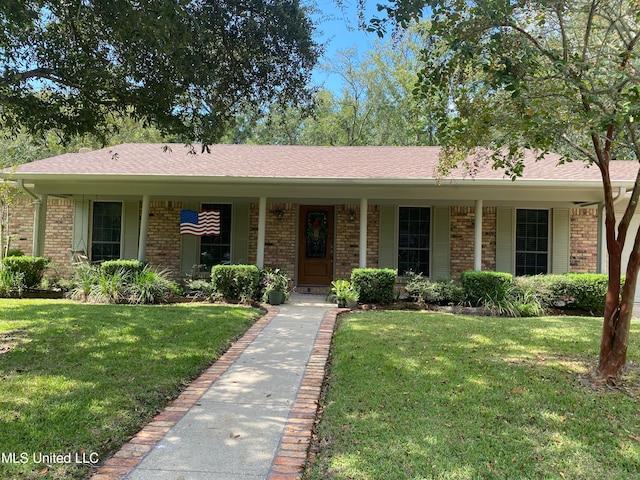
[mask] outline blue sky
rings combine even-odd
[[[357,0],[343,0],[344,6],[343,12],[338,8],[334,0],[316,0],[318,9],[321,13],[317,18],[319,22],[317,29],[317,41],[326,45],[324,56],[320,59],[320,63],[329,62],[339,50],[344,50],[355,47],[360,58],[365,52],[370,49],[374,41],[379,37],[374,33],[368,33],[358,28]],[[335,91],[339,90],[341,83],[339,76],[332,74],[328,74],[317,67],[312,79],[316,84]],[[365,15],[367,21],[377,14],[376,1],[368,0]]]

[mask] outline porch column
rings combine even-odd
[[[359,268],[366,268],[367,264],[367,235],[368,205],[368,201],[365,197],[360,200],[360,224],[359,247]]]
[[[149,195],[144,195],[142,201],[142,205],[140,225],[139,239],[138,252],[138,261],[144,261],[146,256],[146,250],[148,230],[148,224],[150,204],[150,199]]]
[[[482,268],[482,230],[483,208],[483,200],[476,200],[475,205],[475,211],[474,218],[475,222],[474,237],[474,270],[479,272]]]
[[[266,211],[267,201],[266,197],[260,197],[259,202],[258,230],[257,239],[256,265],[260,268],[264,268],[264,256],[266,233]]]
[[[35,202],[34,222],[33,243],[32,249],[33,253],[33,256],[44,256],[45,233],[47,210],[48,197],[46,194],[42,194]]]

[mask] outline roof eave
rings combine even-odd
[[[533,179],[519,178],[513,182],[510,178],[444,178],[440,179],[426,178],[334,177],[259,177],[237,176],[175,175],[162,175],[96,174],[33,173],[11,173],[1,172],[0,177],[11,180],[22,179],[29,182],[37,182],[41,181],[50,182],[60,181],[69,182],[86,182],[109,183],[117,182],[130,183],[144,183],[148,182],[157,183],[167,182],[176,183],[217,183],[240,184],[318,184],[329,183],[333,185],[423,185],[427,186],[448,185],[500,186],[513,185],[532,187],[574,188],[579,187],[602,188],[602,180],[552,179]],[[632,188],[634,184],[634,180],[612,180],[612,186]]]

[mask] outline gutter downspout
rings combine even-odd
[[[18,187],[29,196],[34,199],[35,206],[34,215],[34,227],[33,234],[32,255],[37,257],[44,255],[45,228],[46,224],[47,204],[47,195],[38,196],[25,187],[23,179],[18,179],[17,182]]]

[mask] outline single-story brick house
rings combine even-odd
[[[125,144],[98,150],[66,154],[22,165],[4,177],[16,181],[26,194],[10,211],[11,247],[51,257],[61,275],[70,272],[70,251],[84,251],[91,260],[114,258],[139,258],[182,277],[192,274],[197,265],[224,263],[248,263],[285,269],[301,291],[327,285],[335,278],[348,278],[353,267],[383,267],[419,271],[434,279],[454,277],[468,269],[495,270],[521,274],[607,271],[602,220],[602,185],[598,170],[577,162],[557,166],[558,156],[551,155],[538,163],[530,152],[523,177],[514,182],[488,165],[481,165],[474,176],[459,170],[444,178],[436,178],[439,147],[339,147],[215,145],[203,153],[197,145],[194,153],[183,145]],[[181,210],[216,210],[220,212],[220,235],[200,237],[180,234]],[[634,162],[612,162],[613,185],[622,210],[633,186],[637,167]]]

